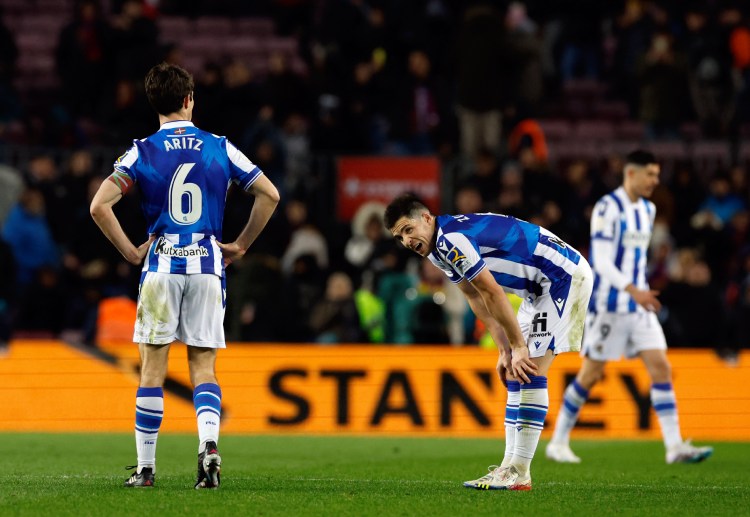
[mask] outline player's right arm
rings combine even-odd
[[[117,173],[113,173],[111,177],[102,183],[92,201],[90,207],[91,216],[102,231],[129,263],[136,265],[141,264],[154,237],[150,236],[149,240],[137,247],[132,243],[123,230],[113,211],[113,206],[122,198],[123,192],[118,183]]]
[[[603,278],[615,288],[619,290],[628,292],[634,301],[648,310],[657,311],[662,307],[657,297],[658,291],[638,289],[632,282],[630,278],[617,268],[613,259],[615,255],[617,245],[615,241],[620,215],[619,210],[614,203],[604,198],[595,205],[591,219],[591,251],[594,258],[592,265],[595,272]]]

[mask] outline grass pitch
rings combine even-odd
[[[433,438],[390,438],[279,436],[223,436],[219,445],[223,459],[221,490],[193,490],[197,450],[195,436],[164,434],[160,437],[155,489],[125,489],[120,486],[129,473],[123,467],[136,461],[132,434],[0,434],[0,515],[185,516],[192,515],[233,516],[313,515],[328,516],[384,516],[564,515],[750,516],[750,443],[716,443],[714,456],[700,465],[665,465],[661,442],[574,441],[574,449],[583,459],[582,465],[559,465],[544,459],[542,442],[532,468],[534,487],[531,492],[485,492],[462,488],[461,481],[482,476],[488,464],[500,462],[502,440]]]

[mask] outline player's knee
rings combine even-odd
[[[667,382],[671,379],[672,371],[670,363],[665,360],[663,361],[659,361],[651,365],[650,371],[654,382]]]

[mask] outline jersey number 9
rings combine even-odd
[[[194,223],[200,219],[202,212],[202,193],[198,184],[186,182],[185,179],[196,163],[183,163],[176,169],[171,182],[169,192],[169,211],[171,219],[176,223],[182,225],[189,225]],[[187,211],[183,210],[187,207]]]

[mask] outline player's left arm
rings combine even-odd
[[[241,258],[256,239],[270,219],[280,200],[278,191],[271,181],[264,175],[259,175],[248,191],[255,196],[255,201],[248,221],[238,237],[232,243],[217,243],[221,250],[226,265]]]
[[[128,262],[135,265],[141,264],[154,237],[153,235],[144,243],[137,247],[132,243],[123,230],[113,210],[113,206],[122,198],[123,192],[115,179],[110,178],[101,184],[90,205],[90,214],[103,233],[113,244]]]

